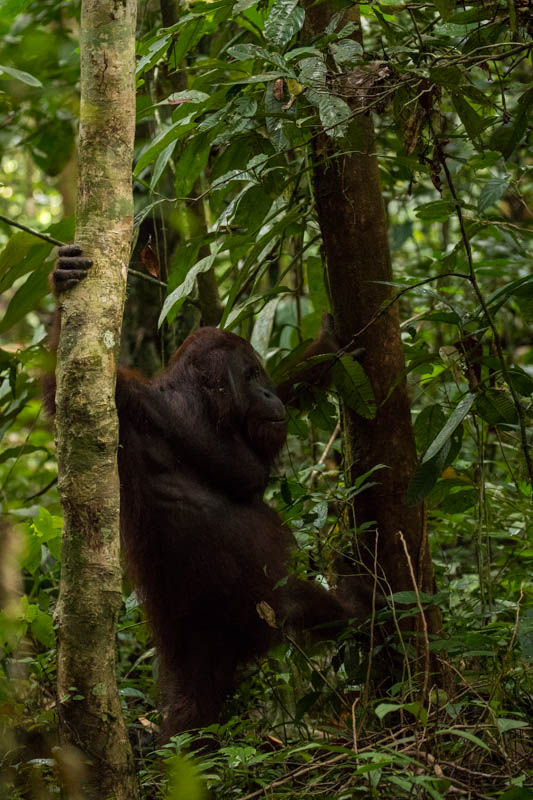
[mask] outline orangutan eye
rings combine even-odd
[[[247,380],[254,380],[260,378],[262,374],[262,370],[261,369],[258,365],[254,365],[248,369],[246,374]]]

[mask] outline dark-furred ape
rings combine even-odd
[[[339,597],[313,582],[287,575],[292,536],[277,514],[262,501],[272,465],[286,440],[285,408],[251,344],[235,334],[214,328],[200,328],[186,339],[161,375],[151,380],[124,368],[118,370],[116,400],[120,428],[119,469],[121,488],[121,532],[128,570],[145,604],[160,659],[166,735],[216,722],[226,695],[232,690],[237,667],[266,652],[277,633],[258,613],[259,604],[266,603],[274,610],[278,627],[300,630],[356,615],[357,609],[347,609]],[[52,279],[56,294],[71,288],[84,278],[92,263],[73,245],[62,248]],[[50,412],[54,411],[55,383],[49,380],[45,400]],[[327,336],[316,342],[313,353],[328,351]]]

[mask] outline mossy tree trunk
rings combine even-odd
[[[65,516],[60,595],[56,613],[58,648],[58,693],[61,740],[80,747],[89,764],[90,796],[130,800],[137,797],[133,760],[117,691],[115,669],[115,629],[122,598],[119,553],[119,485],[117,465],[118,424],[114,400],[116,369],[132,229],[132,192],[131,169],[135,119],[135,64],[134,57],[136,0],[83,0],[81,22],[81,95],[76,242],[95,263],[86,280],[62,297],[62,324],[57,367],[57,441],[60,494]]]
[[[372,588],[376,557],[378,577],[385,592],[416,591],[433,594],[434,576],[427,535],[423,505],[409,506],[406,501],[407,486],[416,466],[416,450],[405,381],[398,379],[405,367],[397,304],[364,329],[395,291],[385,283],[393,281],[388,239],[388,227],[380,185],[372,116],[368,111],[355,114],[349,130],[349,144],[344,143],[345,155],[339,155],[341,147],[324,132],[315,137],[313,153],[315,199],[323,238],[336,333],[341,344],[365,348],[361,362],[371,382],[378,405],[376,418],[370,421],[358,415],[347,406],[343,408],[345,463],[348,481],[353,484],[354,479],[380,464],[387,466],[372,475],[376,484],[357,496],[354,510],[357,527],[367,531],[354,538],[353,594],[359,594],[363,582]],[[308,43],[322,34],[335,10],[327,4],[310,4],[306,11],[306,28]],[[421,669],[420,684],[428,690],[441,666],[429,656],[428,639],[425,634],[416,640],[419,657],[414,671]],[[441,627],[440,612],[436,607],[425,612],[425,621],[419,616],[409,617],[401,624],[404,632],[439,634]],[[349,12],[352,20],[360,22],[356,7]],[[356,113],[361,101],[357,99],[351,106]],[[390,672],[390,664],[386,661],[384,670]],[[388,395],[395,382],[398,386]]]

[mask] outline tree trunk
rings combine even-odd
[[[59,722],[62,741],[79,746],[90,765],[90,783],[95,797],[130,800],[137,797],[133,759],[117,693],[115,670],[115,628],[122,597],[119,552],[119,486],[117,466],[118,425],[114,402],[116,368],[132,228],[133,211],[131,169],[135,119],[135,69],[134,56],[136,0],[83,0],[81,23],[81,92],[77,218],[76,241],[95,262],[86,281],[62,297],[62,322],[57,371],[57,442],[60,494],[65,516],[60,594],[57,610]]]
[[[434,577],[427,536],[423,506],[408,506],[406,500],[407,486],[416,466],[416,453],[406,385],[403,379],[387,400],[387,394],[405,366],[399,324],[398,307],[394,305],[355,339],[354,346],[366,348],[360,361],[372,385],[378,406],[375,420],[364,419],[345,405],[343,411],[346,480],[352,485],[355,478],[379,464],[387,465],[372,476],[377,484],[358,495],[354,511],[357,528],[366,530],[354,537],[352,592],[359,595],[366,584],[366,595],[373,584],[374,562],[377,553],[377,574],[385,593],[402,591],[434,593]],[[347,345],[369,322],[393,293],[392,287],[382,284],[393,280],[388,242],[387,221],[380,187],[372,118],[368,113],[359,113],[350,124],[348,154],[339,156],[340,147],[322,131],[314,140],[314,185],[317,211],[322,233],[336,334],[341,345]],[[306,25],[309,41],[323,32],[333,12],[326,4],[307,7]],[[440,612],[436,609],[425,612],[428,634],[439,633],[441,626]],[[424,629],[421,616],[406,618],[403,631]],[[424,654],[422,667],[429,667],[428,643],[422,638],[417,641]],[[404,537],[408,553],[407,558],[400,531]],[[414,573],[415,587],[409,561]]]

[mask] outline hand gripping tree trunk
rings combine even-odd
[[[62,326],[57,365],[57,442],[59,473],[59,489],[65,517],[60,595],[56,613],[58,648],[58,696],[61,740],[80,747],[89,764],[91,785],[95,797],[130,800],[137,797],[133,761],[117,691],[115,673],[115,627],[121,600],[121,575],[119,557],[119,487],[117,464],[118,425],[114,402],[116,368],[132,228],[132,199],[131,168],[135,118],[135,69],[134,56],[136,0],[83,0],[81,22],[81,97],[76,241],[95,262],[88,278],[80,286],[62,296]]]
[[[378,464],[387,465],[374,475],[375,485],[356,497],[355,520],[358,528],[369,526],[365,533],[354,538],[353,592],[360,592],[360,582],[371,582],[377,554],[378,578],[384,579],[386,591],[417,591],[433,594],[434,578],[427,536],[423,506],[408,506],[406,502],[407,487],[416,465],[416,453],[405,381],[401,381],[387,400],[387,395],[405,366],[400,333],[398,310],[396,304],[365,329],[367,325],[394,292],[384,283],[393,280],[388,242],[386,215],[380,187],[372,118],[368,112],[356,115],[350,126],[350,153],[341,156],[336,141],[323,132],[315,138],[313,155],[315,198],[323,239],[336,333],[341,345],[347,345],[359,331],[364,331],[354,339],[354,347],[365,347],[361,362],[371,382],[378,406],[375,420],[364,419],[345,405],[343,411],[346,472],[349,483]],[[422,685],[429,687],[429,652],[427,635],[440,632],[441,622],[438,608],[425,611],[425,619],[410,616],[402,627],[426,634],[418,639],[419,666],[425,674]],[[324,31],[333,12],[325,3],[307,7],[306,23],[309,42]],[[358,21],[357,9],[352,17]]]

